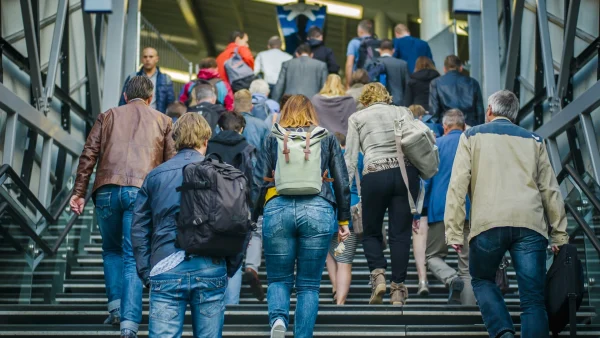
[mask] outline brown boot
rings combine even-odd
[[[369,304],[383,304],[383,297],[386,292],[386,288],[385,269],[376,269],[371,272],[370,278],[371,282],[372,292]]]
[[[391,288],[390,301],[392,305],[398,305],[402,306],[405,305],[408,298],[408,290],[404,283],[397,284],[397,283],[392,282],[391,284]]]
[[[257,272],[250,268],[246,268],[243,277],[243,281],[249,284],[252,292],[255,297],[260,301],[264,301],[264,292],[262,288],[262,285],[258,276]]]

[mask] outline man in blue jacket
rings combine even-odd
[[[395,28],[394,51],[395,51],[393,56],[407,62],[409,74],[413,74],[417,58],[421,56],[425,56],[432,60],[433,60],[431,50],[427,42],[415,37],[410,36],[410,32],[406,26],[402,24],[398,24]]]
[[[169,75],[162,73],[157,65],[159,58],[157,51],[151,47],[145,47],[142,53],[142,60],[143,66],[138,72],[131,74],[125,80],[119,104],[119,107],[127,103],[123,94],[125,91],[130,79],[136,75],[143,75],[149,78],[152,82],[154,86],[154,90],[151,103],[150,104],[151,108],[155,109],[163,113],[166,113],[167,106],[171,103],[175,101],[175,95],[172,81]]]
[[[448,247],[445,241],[445,233],[444,216],[446,201],[446,197],[456,153],[461,135],[465,129],[465,119],[463,113],[457,109],[451,109],[445,113],[443,120],[444,136],[437,139],[437,144],[439,151],[440,159],[439,172],[426,184],[426,199],[428,199],[428,221],[429,225],[426,254],[426,260],[428,268],[436,278],[445,284],[450,289],[448,302],[452,304],[475,305],[476,303],[471,285],[471,279],[468,266],[468,249],[464,249],[458,255],[458,271],[449,266],[444,260],[448,253]],[[465,231],[464,248],[468,247],[468,231]],[[467,216],[469,208],[469,204],[467,199]]]

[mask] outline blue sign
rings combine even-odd
[[[306,41],[307,33],[311,27],[316,26],[323,30],[326,16],[326,6],[309,5],[302,3],[289,5],[277,6],[276,10],[277,14],[279,27],[285,41],[286,51],[293,55],[299,44]]]

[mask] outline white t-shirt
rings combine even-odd
[[[292,59],[291,55],[278,49],[271,49],[266,51],[260,52],[257,56],[255,61],[254,68],[255,74],[263,73],[266,82],[272,85],[276,84],[278,79],[282,64],[282,63]]]

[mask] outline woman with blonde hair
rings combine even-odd
[[[309,99],[302,95],[293,95],[282,108],[280,123],[273,126],[273,131],[265,140],[263,152],[260,154],[257,169],[260,177],[265,177],[252,219],[263,214],[263,241],[268,283],[267,298],[272,337],[283,338],[289,322],[290,296],[295,284],[297,298],[295,314],[294,336],[298,338],[312,338],[318,310],[320,284],[330,241],[336,231],[341,240],[347,239],[350,233],[348,225],[350,216],[350,185],[342,152],[334,134],[318,126],[317,114]],[[291,166],[309,165],[301,161],[306,159],[320,161],[318,180],[322,182],[318,193],[306,195],[294,195],[282,189],[283,181],[291,181],[292,177],[285,177],[286,170]],[[288,147],[289,143],[297,139],[301,142],[306,139],[306,135],[310,135],[310,143],[320,149],[320,157],[315,159],[311,151],[303,152],[300,162],[291,152],[299,152],[298,148]],[[281,153],[285,154],[286,161],[279,168],[278,158]],[[281,134],[285,135],[283,149],[279,148]],[[273,178],[275,171],[277,181]]]
[[[320,92],[311,99],[316,111],[320,122],[320,126],[325,128],[333,133],[337,132],[346,135],[348,126],[348,119],[356,110],[356,103],[353,97],[346,94],[341,77],[336,74],[330,74],[327,78],[326,82]]]
[[[384,86],[379,83],[370,83],[365,86],[359,100],[365,107],[351,116],[349,120],[345,159],[350,178],[356,173],[359,153],[364,153],[362,189],[361,193],[362,209],[363,237],[362,242],[371,275],[372,292],[369,304],[381,304],[386,291],[386,274],[387,262],[383,252],[383,239],[382,224],[387,209],[389,214],[388,234],[389,238],[388,243],[391,253],[391,285],[390,300],[393,305],[404,305],[408,297],[408,290],[405,284],[409,259],[413,218],[409,204],[409,188],[412,196],[417,196],[419,188],[419,172],[406,158],[402,164],[398,162],[394,128],[395,120],[413,118],[412,113],[406,108],[391,105],[392,99]],[[408,185],[404,181],[400,166],[405,166]],[[418,228],[417,222],[413,227]]]

